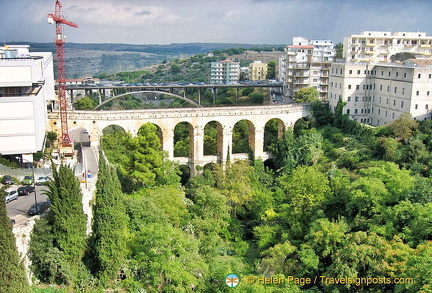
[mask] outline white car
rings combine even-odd
[[[49,182],[49,178],[46,176],[42,176],[38,178],[37,177],[36,184],[37,185],[44,185],[48,183]]]
[[[17,190],[11,190],[13,191],[8,191],[6,192],[5,201],[7,203],[13,200],[16,200],[18,198],[18,194]]]

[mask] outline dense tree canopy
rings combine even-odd
[[[403,116],[393,124],[374,128],[348,119],[341,111],[341,103],[333,115],[325,104],[313,103],[314,118],[300,121],[282,133],[277,120],[269,122],[265,129],[272,131],[264,139],[273,159],[265,162],[250,155],[250,160],[230,161],[223,165],[213,164],[196,168],[197,176],[180,181],[177,165],[166,160],[161,153],[157,127],[145,124],[135,138],[121,131],[113,130],[103,137],[102,145],[109,163],[102,162],[95,204],[94,239],[87,244],[95,254],[88,254],[93,261],[87,268],[77,268],[67,260],[83,248],[80,244],[55,239],[60,230],[50,225],[52,217],[42,220],[36,225],[31,247],[33,265],[32,269],[38,279],[47,283],[70,284],[79,277],[80,290],[92,288],[134,292],[228,292],[233,289],[225,286],[225,277],[232,272],[240,277],[239,292],[429,292],[431,287],[432,245],[432,182],[430,178],[432,165],[432,139],[431,122],[410,120]],[[234,152],[248,152],[251,125],[245,120],[233,128]],[[264,276],[311,278],[320,280],[313,283],[265,284],[247,282]],[[204,129],[205,153],[218,153],[217,136],[220,130],[217,123],[211,123]],[[185,124],[175,134],[180,150],[189,152],[189,125]],[[116,166],[125,195],[121,194],[114,172],[106,166]],[[334,282],[339,277],[351,278],[354,282]],[[56,176],[54,182],[62,182],[62,176]],[[72,191],[75,185],[63,183]],[[54,211],[58,202],[54,193]],[[72,247],[64,250],[64,242]],[[375,283],[364,283],[375,278]],[[326,276],[326,282],[319,276]]]

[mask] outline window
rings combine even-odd
[[[349,74],[352,74],[352,70],[349,70]],[[354,49],[354,48],[353,47],[353,49]]]
[[[348,102],[351,101],[351,97],[348,97],[347,100]]]
[[[385,117],[389,116],[388,115],[388,111],[385,111]]]
[[[402,88],[402,94],[405,94],[405,90],[406,89]]]
[[[416,91],[416,95],[419,96],[419,91]]]
[[[384,71],[381,71],[381,75],[383,76],[384,75]]]
[[[403,108],[404,103],[405,102],[401,101],[401,108]]]
[[[364,112],[364,109],[361,109],[361,114],[365,113]]]
[[[418,78],[421,78],[421,74],[418,74]]]
[[[430,94],[430,91],[427,91],[427,96],[431,95]]]
[[[389,92],[390,88],[390,86],[387,86],[387,92]]]
[[[395,106],[396,102],[396,100],[394,100],[393,106]]]
[[[347,113],[345,113],[349,115],[350,113],[350,109],[347,109]]]
[[[359,85],[356,85],[356,90],[359,90]]]
[[[360,74],[360,70],[357,70],[357,74]]]
[[[404,73],[403,77],[406,78],[407,77],[407,73]]]
[[[428,104],[426,104],[425,107],[425,109],[428,109]]]
[[[399,75],[398,71],[397,73],[396,71],[396,77],[400,76]]]
[[[378,115],[380,115],[380,111],[381,112],[379,108],[378,110]]]
[[[396,118],[395,117],[395,113],[393,111],[392,115],[392,119]]]
[[[386,98],[386,104],[388,104],[389,100],[390,99]]]
[[[432,74],[429,74],[429,79],[431,79],[432,78]]]
[[[358,102],[359,101],[359,97],[355,97],[355,102]]]
[[[415,104],[415,108],[417,111],[418,108],[418,104]]]
[[[358,114],[358,109],[355,109],[355,114]]]
[[[351,85],[348,85],[348,89],[351,89]]]
[[[380,90],[382,90],[383,86],[384,85],[380,85]]]
[[[394,88],[394,93],[397,93],[397,87]]]

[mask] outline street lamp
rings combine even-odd
[[[34,195],[35,201],[36,214],[40,214],[38,212],[37,193],[36,186],[35,170],[34,165],[33,154],[31,154],[31,160],[23,158],[17,157],[15,158],[20,159],[21,159],[24,164],[24,161],[28,162],[26,163],[31,163],[32,167],[33,179]]]

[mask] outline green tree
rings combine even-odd
[[[53,239],[54,246],[64,253],[64,258],[71,263],[72,267],[78,267],[84,254],[86,243],[86,217],[83,211],[82,196],[79,182],[75,174],[74,170],[63,164],[57,168],[53,164],[52,169],[52,179],[48,184],[48,189],[46,193],[51,200],[51,211],[52,215],[51,220]]]
[[[46,144],[47,147],[53,147],[54,145],[54,143],[57,139],[57,133],[52,131],[48,131],[46,137],[47,141]]]
[[[291,228],[292,232],[296,237],[304,234],[307,227],[311,220],[316,215],[318,210],[322,208],[323,203],[328,199],[330,192],[329,181],[325,175],[312,166],[299,166],[289,175],[284,175],[280,177],[279,182],[286,195],[285,203],[282,207],[282,212],[281,216],[286,220],[287,225]]]
[[[78,110],[93,110],[96,106],[95,102],[89,97],[83,97],[75,102],[75,109]]]
[[[310,87],[306,88],[303,88],[298,91],[294,94],[294,98],[295,98],[297,103],[309,103],[319,101],[319,94],[318,90],[314,87]]]
[[[343,44],[341,43],[339,43],[335,45],[336,52],[336,56],[334,57],[339,58],[343,58]]]
[[[0,265],[0,292],[15,293],[23,293],[30,292],[30,288],[28,282],[23,264],[20,260],[16,245],[16,240],[12,230],[12,225],[10,220],[7,216],[6,206],[3,197],[0,201]]]
[[[208,267],[202,259],[198,252],[198,242],[193,236],[186,234],[181,228],[174,228],[171,224],[152,223],[147,225],[140,231],[131,244],[132,252],[132,257],[131,264],[134,269],[133,274],[134,279],[140,283],[147,290],[154,292],[190,292],[191,288],[200,289],[204,282],[203,276],[207,273]]]
[[[397,139],[405,140],[413,136],[418,129],[419,125],[417,121],[413,119],[412,118],[411,114],[407,113],[405,113],[401,115],[399,119],[394,120],[390,125],[390,127],[394,134]]]
[[[157,129],[155,125],[151,123],[146,123],[139,128],[138,134],[131,142],[131,147],[133,155],[132,160],[133,164],[130,170],[130,175],[136,186],[151,186],[155,184],[157,179],[162,176],[163,154],[159,137],[157,133]]]
[[[128,221],[122,199],[121,187],[114,168],[106,163],[106,159],[103,153],[100,151],[99,158],[98,180],[96,186],[96,203],[93,208],[93,231],[90,243],[93,260],[92,269],[96,276],[105,284],[108,280],[112,280],[117,276],[121,266],[124,264],[126,253],[127,223]]]
[[[267,67],[268,65],[268,69],[266,78],[269,79],[275,79],[276,75],[276,62],[274,61],[270,61],[269,63],[268,61]]]

